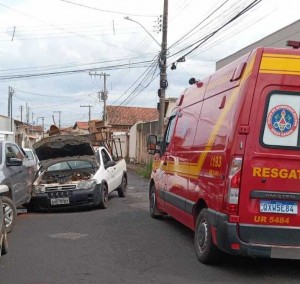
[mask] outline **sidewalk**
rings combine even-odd
[[[127,167],[128,171],[130,171],[136,174],[137,174],[138,170],[140,169],[140,165],[139,164],[135,164],[127,163]]]

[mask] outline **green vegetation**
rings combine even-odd
[[[140,165],[140,167],[137,171],[137,173],[138,175],[143,177],[146,178],[150,178],[152,169],[152,162],[146,164]]]

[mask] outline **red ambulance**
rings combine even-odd
[[[197,257],[201,263],[212,263],[218,260],[219,250],[232,254],[255,257],[300,259],[300,133],[299,128],[300,106],[300,49],[257,48],[202,81],[197,81],[178,98],[177,105],[170,118],[162,141],[157,144],[157,137],[151,134],[148,139],[148,152],[155,154],[149,190],[150,213],[153,218],[168,214],[194,231],[195,235],[194,241]],[[299,47],[299,42],[289,42],[295,47]],[[155,151],[153,146],[160,144],[160,149]]]

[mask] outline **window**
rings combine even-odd
[[[264,117],[262,138],[262,142],[265,146],[278,147],[300,147],[299,130],[300,97],[300,93],[283,92],[279,91],[275,91],[270,94],[268,99]]]
[[[12,148],[16,155],[16,157],[22,160],[25,158],[25,157],[20,149],[21,148],[19,148],[15,145],[11,145]]]
[[[6,149],[6,160],[9,162],[11,158],[16,158],[16,156],[11,146],[7,146]]]
[[[101,150],[101,154],[104,165],[106,165],[108,161],[110,161],[111,160],[108,154],[107,154],[105,150]]]
[[[49,167],[47,171],[50,172],[52,172],[62,170],[67,170],[82,169],[93,168],[93,164],[90,162],[88,161],[76,160],[74,161],[70,161],[60,162],[50,166]]]
[[[171,140],[172,136],[175,126],[176,119],[176,115],[173,116],[171,116],[165,133],[165,137],[162,149],[161,149],[163,154],[164,153],[168,146]]]
[[[19,148],[15,145],[11,144],[7,144],[6,146],[6,150],[5,152],[7,161],[8,160],[10,160],[10,158],[17,158],[23,160],[24,158],[24,156]]]

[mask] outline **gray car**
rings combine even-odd
[[[3,209],[1,210],[0,211],[0,257],[3,255],[7,254],[8,250],[8,246],[7,233],[5,224],[4,215]],[[2,200],[1,196],[9,190],[7,186],[5,185],[0,185],[0,208],[3,208]]]
[[[36,167],[37,171],[39,169],[40,165],[40,163],[37,156],[36,155],[35,151],[31,148],[22,148],[26,154],[29,160],[33,162],[35,167]]]
[[[0,141],[0,184],[8,186],[9,191],[5,193],[2,199],[5,217],[5,220],[7,232],[11,231],[15,225],[17,213],[17,208],[29,202],[31,197],[32,188],[32,184],[35,176],[36,171],[36,167],[33,162],[28,159],[24,151],[15,143],[8,141]]]

